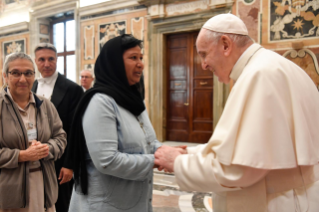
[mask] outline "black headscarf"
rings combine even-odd
[[[132,43],[127,45],[125,44],[126,38],[133,38],[129,35],[122,35],[109,40],[103,47],[100,54],[97,59],[95,65],[95,73],[96,81],[93,88],[88,90],[81,99],[75,111],[73,122],[68,138],[68,144],[69,146],[66,159],[71,160],[72,168],[74,172],[75,183],[81,185],[81,189],[84,194],[87,194],[88,184],[87,172],[85,159],[87,150],[86,143],[83,131],[82,118],[90,101],[94,94],[98,93],[102,93],[112,97],[116,102],[117,104],[126,109],[136,116],[140,115],[145,109],[143,100],[144,96],[144,87],[143,82],[130,86],[127,79],[123,58],[123,54],[126,49],[137,46],[137,44]],[[134,38],[137,41],[141,42]]]

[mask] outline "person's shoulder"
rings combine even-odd
[[[118,106],[114,99],[110,96],[106,94],[102,93],[97,93],[92,96],[92,97],[89,104],[89,108],[90,108],[96,112],[99,111],[112,111],[112,113],[114,113],[118,110]]]
[[[81,86],[69,79],[65,77],[64,78],[65,80],[69,87],[70,86],[76,88],[81,88],[83,90]]]
[[[113,97],[110,96],[106,94],[102,93],[97,93],[93,95],[92,99],[93,101],[108,102],[113,104],[117,104],[116,103]]]
[[[83,92],[84,94],[84,92],[81,86],[74,82],[64,76],[59,74],[59,78],[63,81],[65,82],[65,84],[69,90],[70,89],[72,91],[78,92],[82,94]]]

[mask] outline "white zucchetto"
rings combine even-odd
[[[208,30],[222,33],[226,33],[242,35],[248,35],[248,31],[244,23],[241,19],[236,16],[232,14],[220,14],[211,18],[204,24],[202,28],[208,29]]]

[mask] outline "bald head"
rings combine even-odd
[[[93,71],[89,70],[82,70],[80,74],[81,78],[81,86],[85,88],[86,90],[90,89],[94,80],[94,76]]]

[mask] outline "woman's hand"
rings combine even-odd
[[[35,140],[33,140],[31,145],[30,145],[28,149],[24,150],[20,150],[18,162],[32,161],[36,161],[41,159],[47,157],[49,153],[49,149],[48,145],[47,145]]]
[[[181,145],[179,146],[173,146],[173,147],[178,149],[178,151],[182,154],[188,154],[187,147],[186,145]]]
[[[68,182],[72,179],[73,175],[73,170],[71,169],[69,169],[62,167],[60,171],[59,177],[58,180],[61,180],[59,184],[62,185],[64,183]]]

